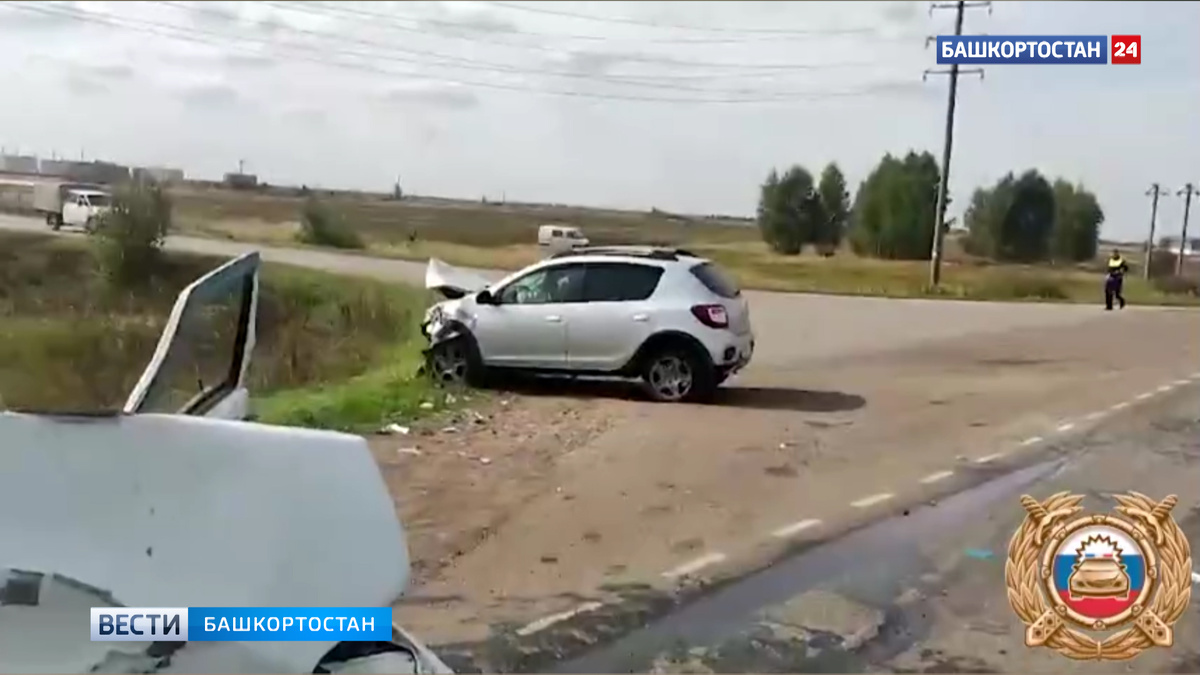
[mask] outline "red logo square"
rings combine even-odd
[[[1141,64],[1141,35],[1112,35],[1110,40],[1111,60],[1111,64]]]

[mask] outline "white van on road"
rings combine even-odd
[[[548,256],[564,252],[569,250],[588,246],[590,242],[578,227],[558,224],[539,225],[538,236],[538,246],[543,256]]]

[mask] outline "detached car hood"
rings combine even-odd
[[[430,259],[426,272],[425,283],[426,288],[436,291],[448,298],[455,299],[482,290],[488,286],[490,282],[482,276],[474,272],[457,268],[437,259]]]

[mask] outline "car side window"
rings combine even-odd
[[[585,266],[574,264],[542,268],[512,282],[500,291],[499,300],[501,305],[512,304],[525,305],[579,302],[583,291]]]
[[[583,296],[585,302],[625,302],[646,300],[653,294],[664,272],[663,268],[657,266],[627,263],[593,263],[588,265]]]

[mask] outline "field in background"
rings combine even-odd
[[[1098,264],[1070,266],[994,264],[965,255],[953,236],[948,241],[942,287],[935,293],[928,288],[928,262],[861,259],[844,250],[829,259],[811,255],[788,257],[771,253],[760,240],[757,228],[749,221],[686,217],[661,213],[607,211],[573,207],[476,203],[415,198],[397,202],[378,197],[344,195],[326,198],[326,203],[363,237],[368,255],[416,260],[436,257],[457,265],[515,270],[540,258],[535,242],[537,225],[555,222],[579,226],[596,244],[661,244],[688,248],[723,263],[748,289],[905,297],[943,297],[985,300],[1096,302],[1102,301],[1102,267]],[[196,189],[174,189],[178,224],[183,231],[204,236],[295,247],[302,197],[258,194],[216,188]],[[1128,252],[1135,269],[1127,283],[1127,298],[1138,304],[1200,304],[1194,293],[1166,292],[1136,277],[1141,254]],[[1186,273],[1196,276],[1200,271],[1190,265]]]
[[[118,409],[148,362],[178,290],[224,260],[205,256],[170,254],[151,286],[135,291],[114,292],[98,275],[86,241],[22,233],[0,232],[0,408],[82,412]],[[256,407],[264,421],[330,428],[376,428],[392,416],[411,420],[428,400],[440,408],[442,398],[416,375],[422,344],[417,325],[429,297],[413,288],[268,264],[264,270],[259,305],[258,340],[250,379]],[[206,333],[195,343],[196,353],[212,352],[222,336]]]

